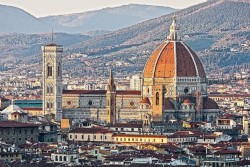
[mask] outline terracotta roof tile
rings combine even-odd
[[[175,108],[174,104],[171,102],[169,98],[166,98],[164,102],[164,109],[169,110],[174,110]]]
[[[0,128],[7,128],[12,127],[10,128],[14,127],[12,128],[17,127],[37,127],[40,125],[36,124],[28,123],[24,123],[13,121],[3,121],[1,122],[0,123]]]
[[[141,95],[141,91],[129,90],[118,90],[120,91],[116,91],[117,95]]]
[[[139,102],[139,103],[143,104],[147,104],[151,105],[151,104],[148,98],[146,97]]]
[[[209,98],[204,98],[203,101],[203,109],[219,109],[219,106],[218,105],[213,99]]]

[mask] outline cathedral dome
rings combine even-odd
[[[148,60],[145,66],[144,71],[144,75],[143,73],[144,78],[163,78],[184,77],[197,77],[206,78],[206,76],[205,71],[201,62],[195,52],[188,46],[183,42],[177,39],[177,30],[175,22],[175,18],[170,28],[170,34],[167,41],[164,41],[153,53]]]
[[[184,99],[182,103],[185,104],[189,104],[194,103],[189,99]]]

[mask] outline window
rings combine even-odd
[[[75,135],[75,139],[77,139],[77,135]]]
[[[96,139],[96,135],[94,135],[94,139]]]
[[[47,90],[46,88],[47,92],[48,95],[50,92],[50,86],[47,86]]]
[[[70,135],[69,138],[72,139],[72,135]]]
[[[58,78],[59,77],[61,72],[60,69],[61,71],[61,63],[59,63],[58,65],[57,74]]]
[[[157,92],[156,95],[156,105],[159,105],[159,92]]]
[[[67,161],[67,159],[65,155],[64,157],[64,161]]]
[[[54,87],[50,86],[50,94],[53,94],[53,88]]]
[[[52,65],[48,64],[47,69],[47,76],[50,77],[52,76]]]

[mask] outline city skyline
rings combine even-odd
[[[124,1],[110,0],[104,0],[101,2],[97,0],[93,0],[89,3],[85,0],[75,0],[75,3],[72,3],[72,1],[66,0],[55,0],[52,2],[48,0],[43,1],[25,0],[19,1],[21,0],[0,0],[0,4],[4,5],[13,6],[24,10],[30,13],[36,17],[42,17],[52,15],[58,15],[74,13],[80,13],[88,11],[98,10],[103,8],[121,6],[121,5],[134,4],[142,4],[160,6],[165,6],[180,9],[186,8],[206,1],[207,0],[188,0],[184,2],[181,0],[171,0],[167,1],[161,0],[157,0],[153,2],[149,0],[128,0]]]

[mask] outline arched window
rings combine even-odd
[[[156,105],[159,105],[159,92],[157,92],[156,95]]]
[[[149,88],[147,88],[147,92],[149,95]]]
[[[50,94],[53,94],[53,86],[50,86]]]
[[[50,86],[47,86],[46,89],[48,95],[50,92]]]
[[[47,77],[53,76],[52,75],[52,66],[53,65],[49,64],[47,66]]]

